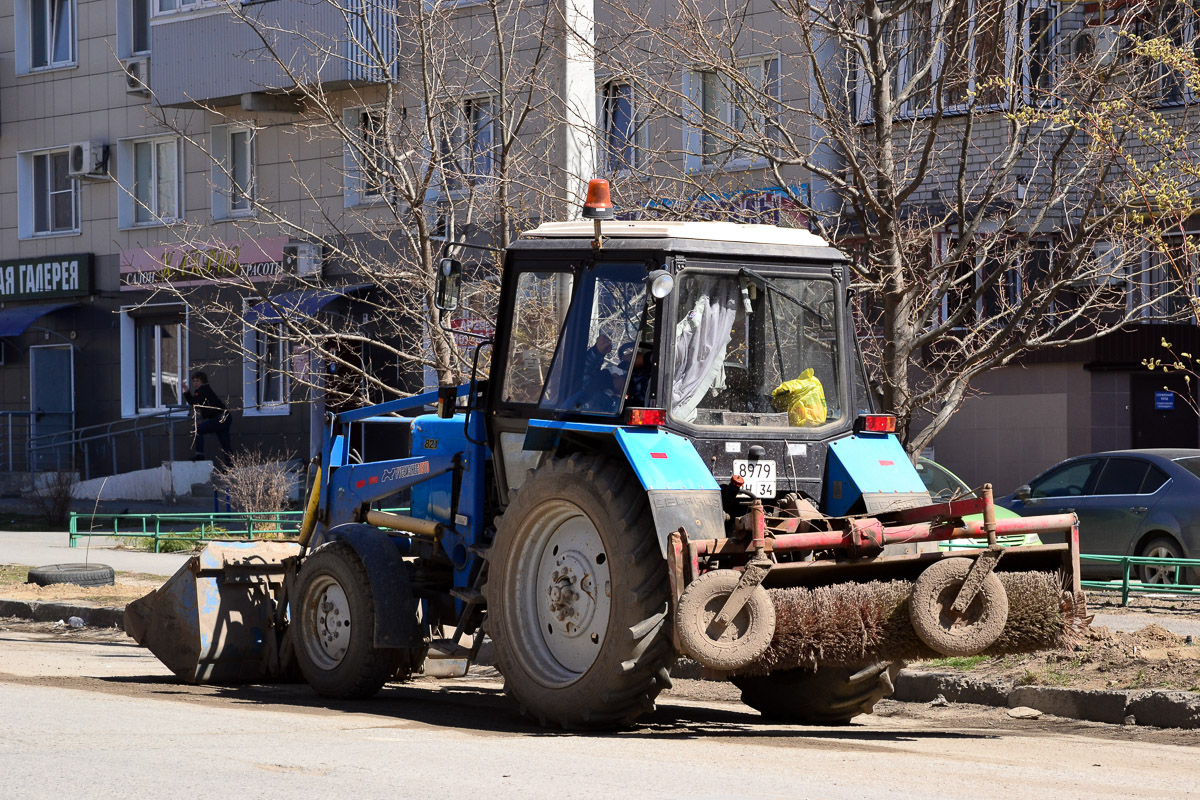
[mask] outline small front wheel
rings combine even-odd
[[[745,667],[759,657],[770,644],[775,630],[775,609],[767,591],[760,585],[754,587],[744,605],[723,628],[717,629],[716,619],[741,580],[741,573],[730,570],[716,570],[705,574],[687,586],[681,597],[676,615],[676,622],[679,639],[685,653],[703,665],[717,670],[730,671]]]
[[[368,576],[357,553],[346,542],[334,541],[319,548],[303,562],[291,611],[297,638],[296,657],[302,674],[309,685],[321,695],[336,698],[360,698],[374,695],[397,670],[401,651],[374,647],[375,607]]]

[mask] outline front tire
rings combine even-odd
[[[626,465],[600,457],[578,455],[550,461],[530,476],[498,523],[485,591],[488,606],[487,630],[495,645],[497,665],[505,680],[505,691],[517,701],[523,714],[543,724],[572,728],[600,728],[627,725],[654,707],[655,696],[670,684],[668,669],[676,658],[670,636],[668,581],[645,491]]]
[[[396,673],[402,651],[374,647],[375,607],[369,578],[359,556],[348,543],[335,541],[319,548],[303,562],[291,611],[297,638],[295,649],[297,663],[307,683],[322,696],[341,699],[372,697]]]
[[[858,715],[872,713],[876,704],[893,693],[895,677],[903,666],[900,662],[877,662],[856,668],[828,667],[777,671],[763,676],[733,676],[732,681],[742,692],[742,701],[759,712],[767,719],[796,724],[845,725]]]

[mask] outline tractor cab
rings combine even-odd
[[[601,426],[653,425],[688,438],[719,484],[739,473],[756,496],[772,498],[792,491],[819,497],[827,441],[848,434],[858,413],[868,409],[848,311],[845,256],[808,231],[720,222],[610,222],[604,224],[601,246],[596,248],[592,223],[548,223],[528,233],[510,247],[504,275],[489,394],[489,426],[502,492],[518,487],[527,471],[543,460],[545,437],[527,435],[531,419],[570,423],[554,441],[555,448],[596,447]]]

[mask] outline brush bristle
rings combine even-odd
[[[908,599],[914,585],[909,581],[850,583],[815,588],[770,589],[776,612],[776,633],[771,645],[756,663],[742,671],[746,674],[764,674],[777,670],[829,666],[853,666],[880,660],[901,661],[941,656],[919,639],[909,620]],[[1087,625],[1083,599],[1063,591],[1063,577],[1049,572],[997,572],[1009,600],[1009,616],[1001,637],[983,653],[990,655],[1070,648]]]

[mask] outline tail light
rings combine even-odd
[[[875,433],[895,433],[896,429],[896,416],[888,414],[863,414],[858,417],[854,429],[856,433],[866,432]]]
[[[660,426],[665,424],[666,420],[666,413],[664,409],[650,408],[630,408],[628,411],[628,424],[634,426]]]

